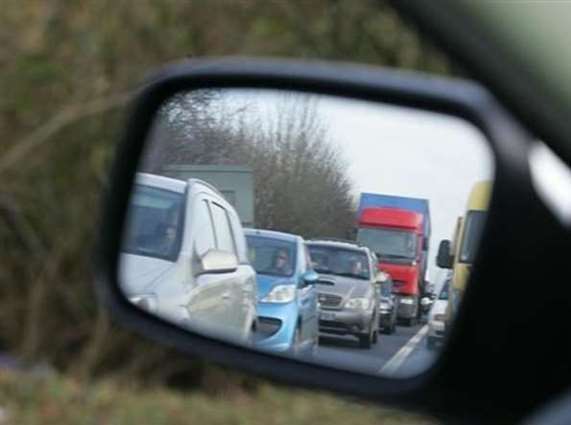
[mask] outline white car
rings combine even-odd
[[[448,303],[448,293],[450,282],[450,278],[448,278],[443,285],[437,300],[433,304],[428,316],[428,331],[426,339],[427,348],[432,349],[438,344],[443,341],[445,334],[445,327],[446,311]]]
[[[139,172],[130,200],[130,206],[120,261],[120,280],[122,289],[130,301],[148,312],[179,326],[242,343],[251,344],[256,320],[256,275],[248,260],[246,242],[242,226],[235,210],[214,187],[203,181],[196,179],[185,181]]]

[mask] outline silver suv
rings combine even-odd
[[[364,246],[357,245],[357,243],[332,240],[315,240],[307,242],[314,270],[320,275],[318,282],[318,296],[320,312],[319,317],[319,333],[339,335],[352,335],[358,337],[361,348],[370,348],[372,344],[377,342],[379,327],[378,307],[379,303],[379,288],[377,282],[377,271],[376,266],[378,262],[374,253]]]
[[[205,182],[197,179],[183,181],[156,175],[139,173],[130,201],[127,229],[123,242],[120,264],[121,288],[130,301],[150,313],[183,327],[245,344],[252,344],[253,332],[256,321],[256,275],[248,260],[245,236],[237,213],[216,188]]]

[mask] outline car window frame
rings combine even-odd
[[[221,203],[214,200],[210,200],[209,203],[211,216],[214,224],[215,224],[214,213],[214,208],[219,208],[221,211],[223,220],[225,221],[232,250],[233,251],[228,251],[220,246],[219,236],[217,230],[218,226],[214,225],[214,232],[216,236],[216,248],[219,250],[229,252],[233,254],[238,258],[238,254],[236,244],[234,237],[233,231],[227,210]]]
[[[208,222],[210,225],[210,230],[211,236],[213,243],[206,251],[202,252],[198,252],[196,247],[196,243],[198,239],[197,231],[193,229],[193,233],[192,248],[193,252],[200,257],[204,256],[209,250],[217,248],[216,234],[214,228],[214,224],[212,216],[210,209],[209,198],[200,193],[195,196],[197,202],[195,203],[196,207],[193,204],[193,208],[198,208],[196,209],[204,208],[205,212],[205,216],[208,217]],[[194,222],[192,228],[197,229]]]

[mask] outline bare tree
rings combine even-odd
[[[250,123],[243,133],[249,141],[248,149],[243,151],[243,161],[254,169],[256,181],[256,194],[255,198],[256,220],[258,227],[287,231],[309,237],[321,235],[345,237],[352,227],[353,211],[350,192],[351,184],[346,172],[346,166],[338,149],[329,142],[327,129],[318,114],[318,98],[299,94],[284,94],[276,97],[275,113],[262,116]]]
[[[151,145],[147,152],[143,170],[159,173],[169,164],[235,164],[248,165],[253,169],[256,184],[255,193],[255,222],[258,227],[287,231],[307,236],[323,235],[345,237],[352,227],[353,213],[350,193],[351,185],[346,172],[346,165],[338,149],[330,142],[327,127],[318,114],[319,97],[293,93],[273,94],[270,101],[260,102],[260,92],[251,92],[235,104],[233,94],[201,91],[185,94],[172,99],[163,109],[154,127]]]

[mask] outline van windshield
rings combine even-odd
[[[440,292],[438,299],[441,300],[448,300],[448,291],[450,283],[450,280],[447,280]]]
[[[180,250],[182,230],[183,212],[183,202],[184,194],[148,186],[140,185],[135,185],[130,201],[125,237],[123,242],[122,251],[127,253],[176,261]]]
[[[417,238],[415,233],[411,232],[390,229],[376,228],[364,228],[358,228],[357,239],[359,242],[378,254],[383,259],[401,259],[413,261],[416,257],[417,243]]]
[[[460,255],[459,262],[464,263],[472,264],[474,260],[476,251],[482,232],[486,216],[486,211],[473,210],[468,212],[465,223],[463,232],[462,245]]]

